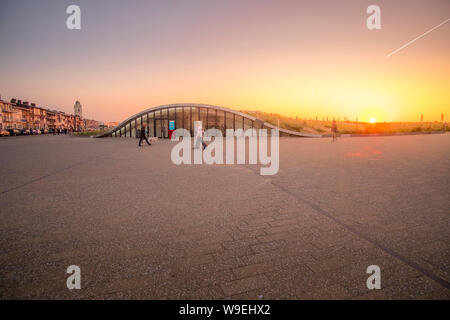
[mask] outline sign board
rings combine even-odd
[[[169,130],[175,130],[175,120],[169,120]]]

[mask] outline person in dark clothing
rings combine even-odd
[[[334,141],[337,140],[337,133],[338,131],[336,122],[333,118],[332,126],[331,127],[332,141],[332,142],[336,142]]]
[[[203,150],[205,150],[207,146],[207,145],[204,141],[203,139],[204,135],[204,131],[202,127],[201,129],[201,141],[203,148]]]
[[[152,144],[148,141],[146,133],[146,124],[144,123],[141,129],[140,136],[139,147],[141,147],[141,144],[143,140],[145,140],[149,146],[150,145]]]
[[[200,141],[201,143],[204,151],[207,146],[207,145],[203,140],[204,132],[201,126],[197,130],[197,134],[195,140],[195,144],[194,149],[198,149],[199,147]]]

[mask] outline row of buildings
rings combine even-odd
[[[97,130],[116,125],[116,123],[104,123],[94,120],[84,119],[82,116],[82,107],[79,101],[76,101],[74,108],[74,114],[67,114],[61,111],[53,110],[38,106],[33,103],[12,98],[9,102],[0,98],[0,130],[13,129],[18,129],[53,130],[58,129],[63,130],[84,131]]]

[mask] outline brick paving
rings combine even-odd
[[[149,147],[138,148],[135,139],[97,139],[51,136],[0,138],[0,181],[0,297],[12,299],[386,299],[450,299],[450,267],[449,198],[450,134],[391,137],[343,138],[334,144],[327,139],[280,138],[280,172],[274,176],[260,176],[257,165],[173,165],[170,161],[171,141],[160,141]],[[81,290],[67,290],[65,269],[72,263],[81,267]],[[368,290],[366,268],[374,264],[381,267],[381,290]]]

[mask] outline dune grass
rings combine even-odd
[[[80,132],[76,132],[75,131],[74,136],[84,137],[88,137],[93,136],[106,132],[108,130],[97,130],[93,131]]]
[[[397,133],[420,132],[442,131],[444,127],[442,122],[393,122],[373,123],[346,121],[337,121],[338,130],[340,134],[360,134],[383,133]],[[321,134],[325,134],[330,133],[332,119],[327,121],[308,119],[303,119],[283,116],[275,113],[269,113],[258,111],[241,111],[271,124],[286,129],[298,132]],[[450,131],[450,127],[446,127],[447,131]]]

